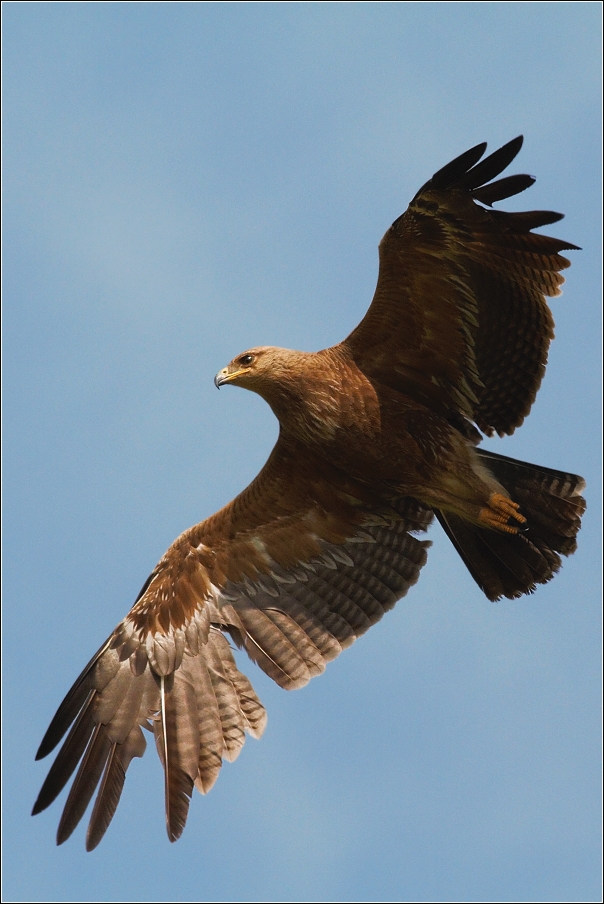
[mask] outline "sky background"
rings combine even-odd
[[[600,395],[600,3],[32,3],[4,2],[4,901],[599,901]],[[206,798],[194,794],[185,834],[172,846],[165,835],[162,770],[153,747],[131,766],[119,809],[99,849],[84,853],[84,823],[60,849],[54,843],[60,804],[33,819],[28,815],[52,759],[34,764],[35,751],[59,702],[89,658],[129,609],[147,575],[174,537],[234,497],[259,472],[277,436],[276,420],[261,398],[232,389],[216,393],[212,376],[236,354],[258,343],[317,350],[342,340],[363,316],[376,285],[378,240],[425,180],[450,159],[484,139],[492,151],[521,132],[526,144],[509,171],[532,173],[537,185],[502,206],[561,210],[567,217],[548,231],[578,245],[563,296],[552,301],[557,333],[543,387],[528,421],[512,438],[486,443],[494,451],[585,475],[588,505],[577,553],[551,584],[520,600],[487,603],[438,526],[421,580],[392,612],[303,691],[284,693],[250,662],[239,659],[270,714],[265,737],[248,743]]]

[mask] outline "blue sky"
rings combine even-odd
[[[26,3],[4,3],[4,899],[15,901],[570,901],[599,899],[600,397],[600,3]],[[588,505],[577,553],[552,583],[519,601],[487,603],[438,526],[420,582],[395,609],[303,691],[286,694],[247,661],[240,662],[269,711],[269,725],[260,743],[249,739],[238,762],[225,768],[209,796],[195,794],[184,836],[170,846],[164,828],[162,771],[153,748],[130,768],[119,810],[100,848],[86,855],[82,827],[59,849],[54,844],[59,805],[32,820],[28,814],[51,760],[34,764],[34,752],[60,700],[88,659],[127,611],[156,560],[179,533],[225,504],[257,474],[276,438],[276,421],[264,401],[250,393],[214,390],[213,375],[237,353],[259,343],[315,350],[340,341],[360,320],[373,295],[379,238],[433,171],[481,140],[494,149],[521,132],[526,144],[509,172],[530,172],[539,181],[507,208],[547,208],[567,215],[549,231],[578,245],[563,296],[552,301],[557,333],[544,383],[528,421],[512,438],[487,444],[501,453],[585,475]]]

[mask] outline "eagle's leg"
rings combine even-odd
[[[508,523],[509,519],[513,519],[520,524],[526,524],[526,519],[519,510],[519,505],[507,497],[499,493],[493,493],[490,498],[488,507],[481,508],[479,515],[479,521],[486,526],[514,534],[518,532],[518,527]]]

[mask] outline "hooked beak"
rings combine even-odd
[[[247,369],[242,369],[229,373],[228,366],[219,371],[214,378],[214,384],[219,390],[222,385],[227,384],[242,374],[247,372]]]

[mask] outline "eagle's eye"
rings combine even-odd
[[[254,356],[250,354],[247,354],[240,357],[239,362],[240,364],[245,366],[249,365],[253,362],[254,358]]]

